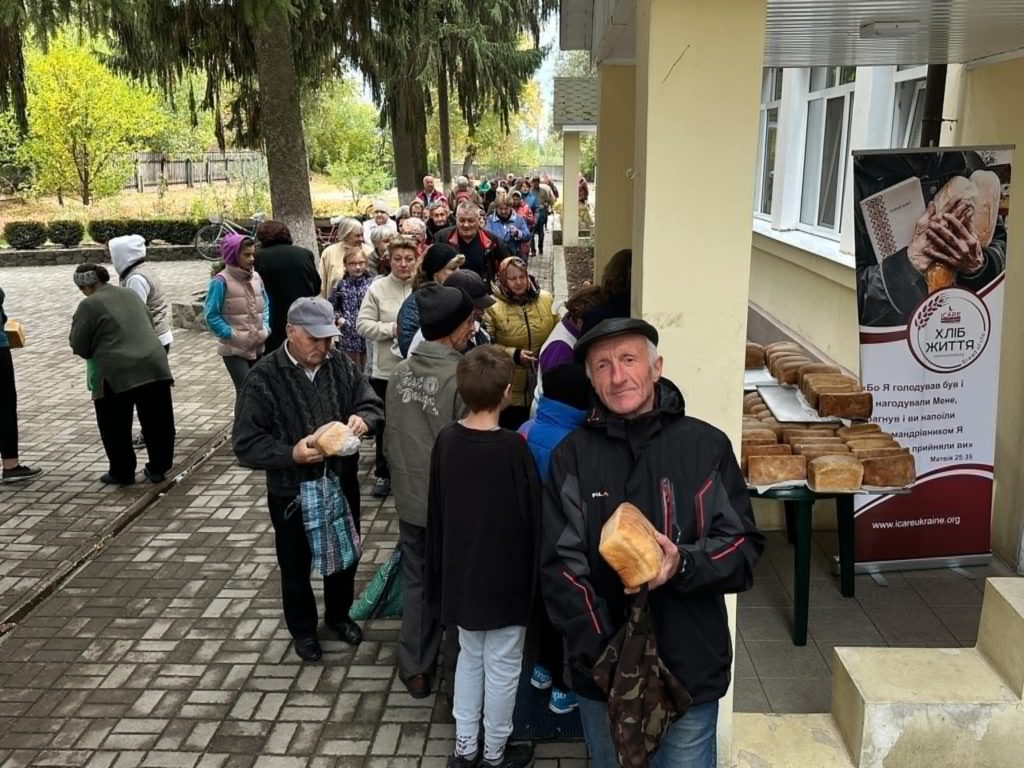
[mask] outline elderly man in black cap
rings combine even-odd
[[[243,466],[266,470],[269,510],[274,529],[285,619],[297,653],[305,661],[317,661],[322,655],[317,635],[318,621],[317,604],[310,581],[312,559],[298,499],[302,482],[323,477],[325,466],[337,477],[358,529],[360,505],[357,455],[346,457],[324,457],[311,438],[318,428],[336,420],[346,424],[356,438],[378,429],[383,415],[380,401],[361,372],[347,356],[333,346],[337,331],[333,307],[322,298],[299,298],[288,308],[285,343],[261,359],[249,372],[237,398],[233,438],[233,450]],[[356,565],[324,578],[325,624],[349,645],[357,645],[362,638],[360,627],[348,617],[353,600]]]
[[[641,319],[617,318],[603,321],[579,339],[575,348],[576,361],[584,364],[600,403],[580,426],[553,451],[545,489],[541,567],[542,592],[552,620],[566,638],[572,678],[593,767],[608,768],[619,765],[611,739],[606,698],[589,673],[611,639],[626,622],[629,603],[620,578],[598,553],[601,527],[622,502],[631,502],[653,523],[665,559],[659,575],[648,583],[648,601],[661,660],[692,696],[693,704],[684,716],[670,726],[650,765],[655,766],[714,767],[718,702],[729,686],[732,652],[724,595],[749,589],[765,541],[755,524],[747,491],[728,437],[713,426],[685,415],[681,391],[663,376],[656,329]]]
[[[385,432],[385,449],[392,472],[392,485],[399,522],[399,542],[402,554],[402,581],[404,602],[398,652],[399,674],[412,696],[422,698],[430,694],[430,679],[436,665],[442,634],[442,627],[435,613],[426,603],[424,593],[427,509],[431,452],[436,438],[442,428],[464,415],[465,409],[456,389],[456,369],[473,328],[474,306],[468,294],[459,288],[428,282],[416,294],[424,341],[395,369],[389,384],[386,404],[388,416]]]

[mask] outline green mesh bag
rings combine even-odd
[[[355,601],[350,611],[350,617],[354,620],[364,620],[378,618],[388,618],[401,616],[403,603],[401,584],[401,552],[397,547],[387,561],[380,566],[364,590]]]

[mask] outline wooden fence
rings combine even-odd
[[[147,187],[159,186],[162,180],[169,186],[185,185],[189,187],[230,180],[253,169],[265,161],[261,152],[241,152],[207,153],[199,155],[179,155],[159,153],[136,153],[133,177],[125,183],[124,188],[144,192]]]

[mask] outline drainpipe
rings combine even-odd
[[[922,122],[921,147],[939,146],[940,136],[942,124],[947,67],[945,64],[928,66],[924,102],[924,112]]]

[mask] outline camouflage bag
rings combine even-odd
[[[635,597],[627,622],[613,638],[593,668],[592,676],[598,685],[608,696],[608,710],[612,738],[620,765],[624,768],[645,768],[656,751],[668,727],[686,712],[692,701],[690,695],[658,657],[656,640],[647,604],[648,590],[645,585]]]

